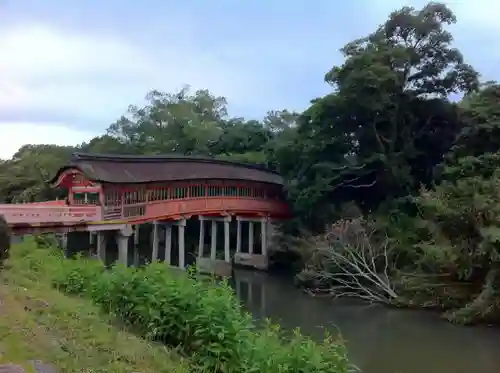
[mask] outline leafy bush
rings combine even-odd
[[[30,236],[25,236],[22,242],[13,246],[9,257],[8,264],[14,274],[20,274],[30,280],[40,280],[46,278],[51,278],[59,272],[63,265],[63,260],[62,253],[54,247],[47,248],[39,245],[36,237]]]
[[[6,259],[8,259],[9,255],[11,235],[11,232],[9,227],[3,215],[0,215],[0,270],[3,266],[3,264]]]
[[[56,247],[58,242],[55,235],[51,233],[46,233],[44,234],[38,234],[34,236],[33,237],[38,247],[43,248],[47,248]]]
[[[293,335],[285,340],[282,335],[281,331],[277,325],[271,325],[268,321],[268,324],[255,333],[249,343],[245,354],[242,358],[239,372],[264,372],[268,373],[281,372],[348,372],[353,367],[349,365],[343,345],[333,340],[330,336],[326,336],[322,343],[317,343],[302,335],[298,329],[294,331]]]
[[[461,307],[453,312],[449,312],[447,316],[450,320],[462,323],[489,322],[498,322],[500,318],[500,249],[500,208],[498,202],[498,196],[500,192],[500,173],[496,171],[487,178],[477,176],[469,177],[460,177],[453,181],[445,181],[433,191],[424,191],[417,200],[423,212],[425,226],[431,233],[432,239],[417,246],[422,252],[423,261],[430,272],[448,276],[460,286],[466,283],[471,294],[461,302]]]
[[[65,292],[89,297],[105,311],[112,314],[146,337],[161,341],[178,349],[190,357],[194,364],[192,370],[203,372],[260,372],[264,373],[287,372],[313,372],[336,373],[349,371],[350,367],[347,360],[344,345],[326,337],[324,344],[315,342],[297,332],[285,339],[278,328],[269,324],[261,328],[255,326],[250,315],[244,312],[233,292],[226,282],[202,282],[173,269],[167,269],[163,263],[155,263],[140,269],[117,266],[107,270],[97,261],[80,258],[67,260],[53,249],[37,248],[34,240],[29,243],[21,245],[17,254],[23,260],[16,260],[16,265],[27,271],[34,271],[38,277],[44,277],[52,282],[54,286]]]
[[[92,298],[107,311],[115,314],[123,321],[141,330],[146,336],[180,348],[186,353],[194,355],[199,366],[206,368],[213,368],[221,365],[234,366],[238,364],[242,341],[249,338],[253,327],[250,316],[241,312],[238,302],[232,295],[232,291],[226,283],[210,286],[166,269],[164,264],[154,263],[143,269],[126,268],[117,266],[105,274],[92,290]]]
[[[77,260],[67,260],[60,256],[59,259],[61,264],[55,271],[56,267],[52,274],[53,282],[59,289],[71,294],[82,294],[95,288],[100,282],[100,278],[104,273],[105,268],[102,262],[96,260],[80,258]]]

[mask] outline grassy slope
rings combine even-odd
[[[45,281],[30,279],[14,264],[13,268],[2,274],[2,280],[0,284],[0,363],[21,363],[28,367],[26,360],[38,359],[56,366],[60,372],[143,372],[188,372],[187,363],[182,361],[176,354],[162,346],[143,340],[112,325],[108,316],[102,315],[96,307],[86,300],[69,297],[53,289]],[[14,256],[13,261],[20,260]]]

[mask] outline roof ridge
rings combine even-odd
[[[278,175],[280,175],[278,172],[264,165],[213,158],[205,156],[190,155],[186,155],[175,153],[171,153],[151,155],[119,154],[90,153],[76,152],[72,154],[71,163],[76,163],[82,161],[105,161],[121,163],[132,163],[136,162],[153,163],[160,163],[166,161],[185,161],[190,162],[195,161],[203,163],[219,164],[224,165],[230,165],[253,169]]]

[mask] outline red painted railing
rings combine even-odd
[[[290,212],[286,203],[277,201],[253,198],[233,197],[222,197],[189,198],[178,200],[156,201],[152,201],[147,204],[142,204],[128,205],[123,208],[127,219],[132,222],[145,221],[150,221],[160,219],[178,219],[184,216],[198,215],[223,214],[227,213],[231,214],[252,215],[267,215],[279,217],[288,217]],[[132,209],[131,213],[126,212]]]
[[[4,204],[0,206],[0,214],[4,216],[9,225],[20,225],[24,224],[35,225],[56,225],[65,224],[69,225],[74,224],[93,221],[98,221],[102,220],[102,212],[100,207],[94,206],[80,206],[76,207],[70,206],[52,206],[45,204]]]
[[[247,197],[222,197],[203,197],[161,201],[152,201],[148,203],[132,204],[114,207],[86,206],[65,206],[35,203],[31,204],[6,204],[0,205],[0,212],[12,227],[20,229],[27,226],[38,227],[72,226],[83,225],[89,222],[101,222],[105,224],[114,221],[136,223],[164,219],[178,219],[194,215],[225,214],[258,215],[280,217],[286,217],[290,214],[287,204],[280,201]]]

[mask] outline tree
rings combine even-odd
[[[146,103],[143,107],[131,106],[126,114],[110,125],[106,133],[76,147],[62,147],[51,145],[26,145],[17,152],[12,159],[0,163],[0,193],[5,202],[24,202],[44,200],[62,196],[61,191],[52,190],[45,182],[63,165],[68,162],[72,152],[77,151],[97,153],[126,154],[148,154],[171,153],[220,157],[237,161],[266,164],[270,164],[269,159],[273,153],[276,142],[270,147],[270,141],[275,140],[285,135],[297,115],[286,111],[276,111],[269,115],[265,124],[259,121],[228,117],[225,98],[213,96],[208,90],[199,90],[191,94],[187,87],[175,93],[150,92],[146,97]]]
[[[115,137],[106,134],[104,135],[95,137],[88,142],[80,145],[79,148],[82,152],[97,153],[122,154],[133,153],[135,149],[133,146],[128,146]]]
[[[76,149],[72,147],[59,146],[53,145],[25,145],[9,160],[0,162],[0,185],[1,197],[5,203],[16,203],[23,202],[42,201],[62,197],[62,191],[52,189],[46,182],[51,178],[62,165],[68,162],[72,154]]]
[[[3,267],[5,262],[9,257],[9,253],[11,242],[11,231],[3,215],[0,215],[0,271]]]
[[[146,95],[147,105],[141,108],[131,105],[127,115],[122,117],[108,128],[108,134],[116,139],[134,153],[141,154],[154,154],[174,152],[184,154],[210,154],[210,145],[217,140],[222,132],[221,124],[227,115],[226,100],[222,97],[215,97],[205,90],[200,90],[191,95],[187,86],[178,92],[171,94],[153,91]]]
[[[369,36],[349,43],[342,50],[345,60],[341,66],[334,66],[324,78],[334,89],[333,93],[315,101],[299,120],[297,150],[303,157],[288,173],[296,176],[297,202],[299,207],[315,211],[328,200],[330,205],[355,200],[366,212],[376,209],[384,202],[415,193],[421,184],[430,185],[433,181],[433,168],[442,161],[444,155],[450,148],[461,126],[457,107],[445,98],[452,93],[470,93],[478,88],[478,75],[471,66],[465,64],[459,51],[452,47],[452,36],[444,27],[455,22],[454,14],[444,4],[430,3],[421,10],[405,7],[391,14],[388,20]]]
[[[479,85],[477,73],[453,46],[453,38],[446,28],[457,20],[444,4],[430,3],[419,10],[407,6],[390,14],[389,18],[370,35],[347,44],[342,50],[344,62],[326,72],[325,81],[333,87],[331,93],[311,101],[310,106],[302,113],[280,110],[270,111],[261,121],[229,116],[225,97],[214,96],[207,90],[190,91],[188,87],[173,93],[150,91],[143,106],[131,106],[127,112],[108,128],[107,133],[77,147],[60,147],[52,145],[25,145],[12,159],[0,162],[0,194],[5,202],[37,201],[56,198],[58,192],[47,187],[44,181],[66,162],[73,151],[125,154],[147,154],[170,153],[197,155],[263,164],[279,171],[284,177],[288,200],[296,215],[287,227],[289,232],[321,231],[332,222],[352,224],[352,217],[358,218],[360,236],[349,234],[350,245],[334,230],[334,246],[325,246],[313,236],[307,257],[315,258],[323,276],[334,284],[355,285],[373,299],[373,288],[364,285],[376,282],[385,302],[392,302],[401,295],[416,304],[441,306],[458,310],[449,317],[463,322],[500,318],[500,210],[497,202],[500,188],[500,86],[494,81]],[[459,103],[449,101],[449,94],[465,95]],[[418,286],[408,287],[412,275]],[[424,298],[419,298],[421,289],[427,289]]]

